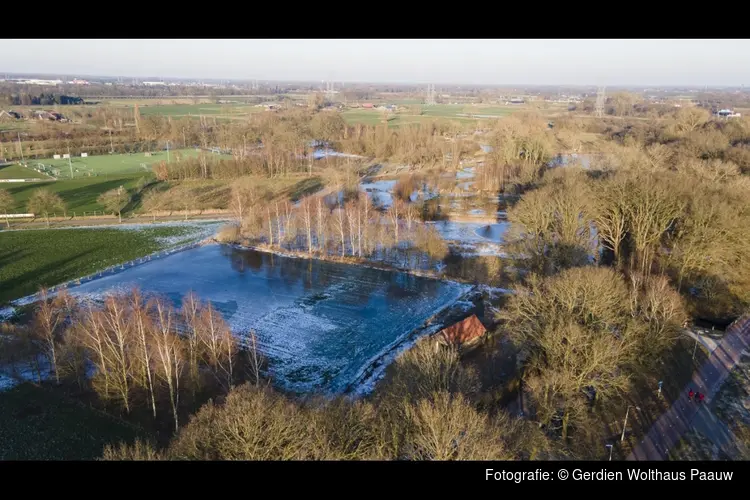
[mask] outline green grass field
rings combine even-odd
[[[122,441],[131,442],[138,437],[145,437],[145,433],[76,401],[55,389],[26,384],[22,384],[6,391],[0,391],[0,460],[94,460],[100,458],[106,444],[115,445]]]
[[[144,172],[143,174],[105,175],[56,181],[47,183],[37,183],[7,184],[7,189],[17,202],[13,212],[18,213],[26,213],[28,201],[35,189],[45,188],[60,195],[67,207],[66,213],[76,212],[81,215],[85,211],[101,211],[105,209],[96,201],[99,195],[111,189],[115,189],[121,185],[130,190],[135,189],[141,178],[151,179],[154,174]]]
[[[188,242],[193,235],[200,235],[201,227],[196,226],[183,226],[147,227],[136,231],[110,228],[0,231],[0,304],[34,293],[42,286],[52,286],[87,275],[110,266],[142,257],[172,245]],[[179,235],[178,242],[173,241]]]
[[[8,165],[0,165],[0,179],[42,179],[50,179],[50,177],[29,168],[27,168],[17,164],[10,164]]]
[[[495,118],[501,118],[508,115],[519,108],[496,106],[436,104],[432,106],[420,106],[422,114],[413,114],[408,111],[389,115],[389,126],[401,126],[407,124],[418,123],[438,119],[444,119],[466,123],[472,122],[480,119]],[[351,109],[343,112],[344,119],[350,124],[359,123],[369,125],[375,125],[383,122],[383,111],[375,109]]]
[[[445,116],[437,114],[412,115],[414,114],[397,113],[399,114],[390,114],[388,123],[390,127],[396,127],[411,124],[422,123],[442,119],[461,122],[463,123],[477,121],[469,117],[449,116]],[[342,114],[347,123],[352,124],[360,123],[366,125],[376,125],[382,123],[383,117],[382,111],[376,110],[361,110],[356,109],[344,111]]]
[[[70,179],[70,165],[73,167],[73,178],[107,174],[111,175],[143,173],[151,173],[151,165],[158,162],[168,160],[167,151],[156,151],[147,156],[144,152],[129,154],[103,155],[91,156],[83,158],[79,156],[73,157],[69,166],[68,159],[53,159],[33,160],[29,162],[30,167],[39,163],[59,169],[59,178]],[[169,160],[174,161],[180,156],[184,158],[197,156],[199,152],[192,148],[169,151]]]
[[[158,105],[144,106],[138,107],[142,116],[156,115],[167,116],[187,116],[192,115],[217,116],[238,116],[247,115],[251,113],[263,111],[265,109],[244,104],[171,104],[167,105]]]

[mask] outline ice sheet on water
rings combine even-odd
[[[240,250],[218,245],[207,245],[182,252],[71,288],[72,293],[99,296],[113,289],[125,290],[136,284],[145,291],[167,295],[178,305],[185,294],[192,289],[202,300],[211,300],[227,320],[234,333],[241,336],[254,329],[263,352],[268,356],[273,381],[286,389],[297,392],[319,391],[337,393],[347,388],[362,375],[373,362],[391,350],[440,309],[451,304],[468,290],[469,286],[365,267],[303,259],[293,259],[247,250]]]
[[[384,207],[390,207],[393,203],[392,193],[394,188],[398,181],[393,179],[389,180],[381,180],[370,182],[360,183],[360,190],[366,192],[370,196],[374,203],[378,204]]]
[[[475,171],[474,167],[467,167],[456,173],[456,178],[461,179],[467,179],[474,178],[475,176]]]
[[[509,223],[505,222],[500,222],[491,224],[472,222],[441,221],[431,222],[444,239],[448,241],[463,243],[484,243],[489,242],[502,243],[504,234],[508,231]]]

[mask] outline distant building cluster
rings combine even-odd
[[[23,79],[21,80],[9,80],[10,82],[19,84],[34,85],[52,86],[56,86],[64,82],[61,80],[56,80],[34,79]]]
[[[47,79],[12,79],[2,80],[12,83],[24,85],[56,86],[66,83],[76,85],[88,85],[91,83],[89,81],[76,78],[70,81],[65,81],[58,79],[53,80]]]

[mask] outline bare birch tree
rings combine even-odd
[[[144,373],[152,409],[153,417],[156,418],[157,414],[154,384],[152,373],[152,363],[149,346],[149,337],[151,329],[149,311],[141,293],[138,289],[133,289],[129,295],[132,323],[139,345],[139,353],[141,369]]]
[[[35,337],[40,340],[43,345],[43,349],[50,362],[51,368],[55,375],[56,384],[60,384],[60,379],[58,361],[58,351],[57,347],[60,339],[66,314],[65,305],[68,299],[65,291],[61,291],[54,299],[49,297],[48,290],[42,286],[39,292],[39,303],[36,309],[32,328],[32,332]]]
[[[335,210],[334,215],[334,221],[340,237],[341,251],[341,257],[343,258],[345,255],[346,244],[345,239],[345,226],[346,222],[345,211],[343,207],[340,207]]]
[[[156,374],[167,384],[174,423],[175,433],[179,428],[178,408],[179,404],[180,378],[184,363],[181,354],[181,341],[179,336],[172,331],[173,309],[165,304],[160,300],[156,300],[154,307],[156,311],[157,321],[154,337],[155,348],[157,355],[159,369]]]

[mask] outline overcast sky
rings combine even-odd
[[[234,40],[6,40],[0,46],[0,72],[60,73],[71,77],[81,75],[113,76],[280,80],[317,80],[386,82],[494,84],[669,85],[739,85],[750,82],[750,40],[393,40],[304,40]]]

